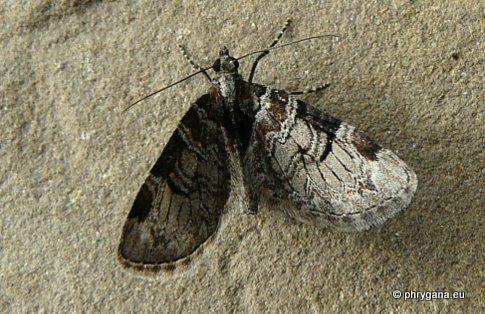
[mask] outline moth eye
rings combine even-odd
[[[217,59],[214,63],[213,68],[215,72],[219,72],[220,70],[221,63],[220,59]]]
[[[238,69],[239,65],[239,64],[238,60],[234,59],[233,60],[232,62],[234,66],[234,69]]]

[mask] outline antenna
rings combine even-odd
[[[180,80],[170,84],[158,90],[147,95],[131,104],[126,108],[121,112],[124,113],[132,107],[140,102],[157,94],[182,82],[189,79],[194,76],[212,68],[214,67],[212,66],[210,67],[209,67],[193,73]]]
[[[321,35],[309,37],[284,44],[264,49],[256,51],[251,52],[238,58],[235,59],[239,60],[245,58],[254,54],[256,54],[264,52],[268,52],[277,49],[281,48],[295,44],[305,41],[310,41],[308,40],[323,38],[328,37],[332,37],[339,38],[339,35],[329,34],[327,35]]]
[[[329,37],[339,38],[339,35],[329,34],[327,35],[319,35],[305,38],[288,43],[264,49],[251,52],[236,59],[236,60],[240,60],[249,56],[256,54],[265,52],[269,53],[270,51],[288,46],[299,43],[305,41],[322,38]],[[122,113],[124,113],[135,105],[142,101],[155,95],[184,81],[189,79],[197,75],[213,68],[213,66],[205,68],[191,74],[180,80],[170,84],[136,101],[123,110]]]

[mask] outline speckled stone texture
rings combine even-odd
[[[442,1],[438,3],[399,0],[391,5],[376,1],[324,1],[306,2],[214,1],[140,2],[124,1],[39,1],[7,2],[1,11],[0,46],[0,164],[0,311],[111,312],[147,311],[162,312],[333,312],[338,311],[485,312],[484,284],[485,124],[485,40],[485,7],[477,1]],[[386,147],[393,150],[415,170],[420,184],[410,207],[379,230],[352,235],[295,223],[280,211],[264,207],[257,216],[242,213],[235,199],[230,199],[217,236],[187,267],[149,278],[124,270],[116,258],[116,250],[124,221],[139,188],[187,107],[208,89],[208,83],[200,75],[138,105],[123,115],[121,111],[135,100],[194,71],[178,51],[177,44],[184,44],[195,60],[204,65],[212,64],[221,45],[227,45],[236,56],[267,46],[288,17],[295,20],[282,42],[319,34],[340,34],[340,41],[313,41],[275,51],[262,62],[254,82],[292,91],[328,82],[332,85],[323,92],[302,99],[363,130]],[[465,300],[394,300],[391,292],[396,291],[465,291]],[[250,60],[241,63],[244,74],[249,74]]]

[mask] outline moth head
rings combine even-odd
[[[239,64],[238,60],[233,57],[229,55],[229,50],[225,47],[220,48],[219,57],[214,63],[213,68],[215,72],[230,73],[238,73],[238,70]]]

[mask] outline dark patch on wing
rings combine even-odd
[[[351,136],[351,141],[356,149],[362,156],[368,160],[372,161],[377,160],[377,153],[381,150],[381,146],[364,133],[360,131],[355,130]]]
[[[128,219],[135,218],[141,223],[146,217],[152,205],[153,200],[152,195],[146,183],[144,183],[141,188],[135,200],[131,210],[129,214]]]
[[[318,130],[324,131],[329,137],[334,138],[337,131],[341,124],[341,120],[340,120],[329,115],[323,111],[317,108],[308,105],[302,101],[297,100],[297,117],[303,120],[307,121],[314,127]]]

